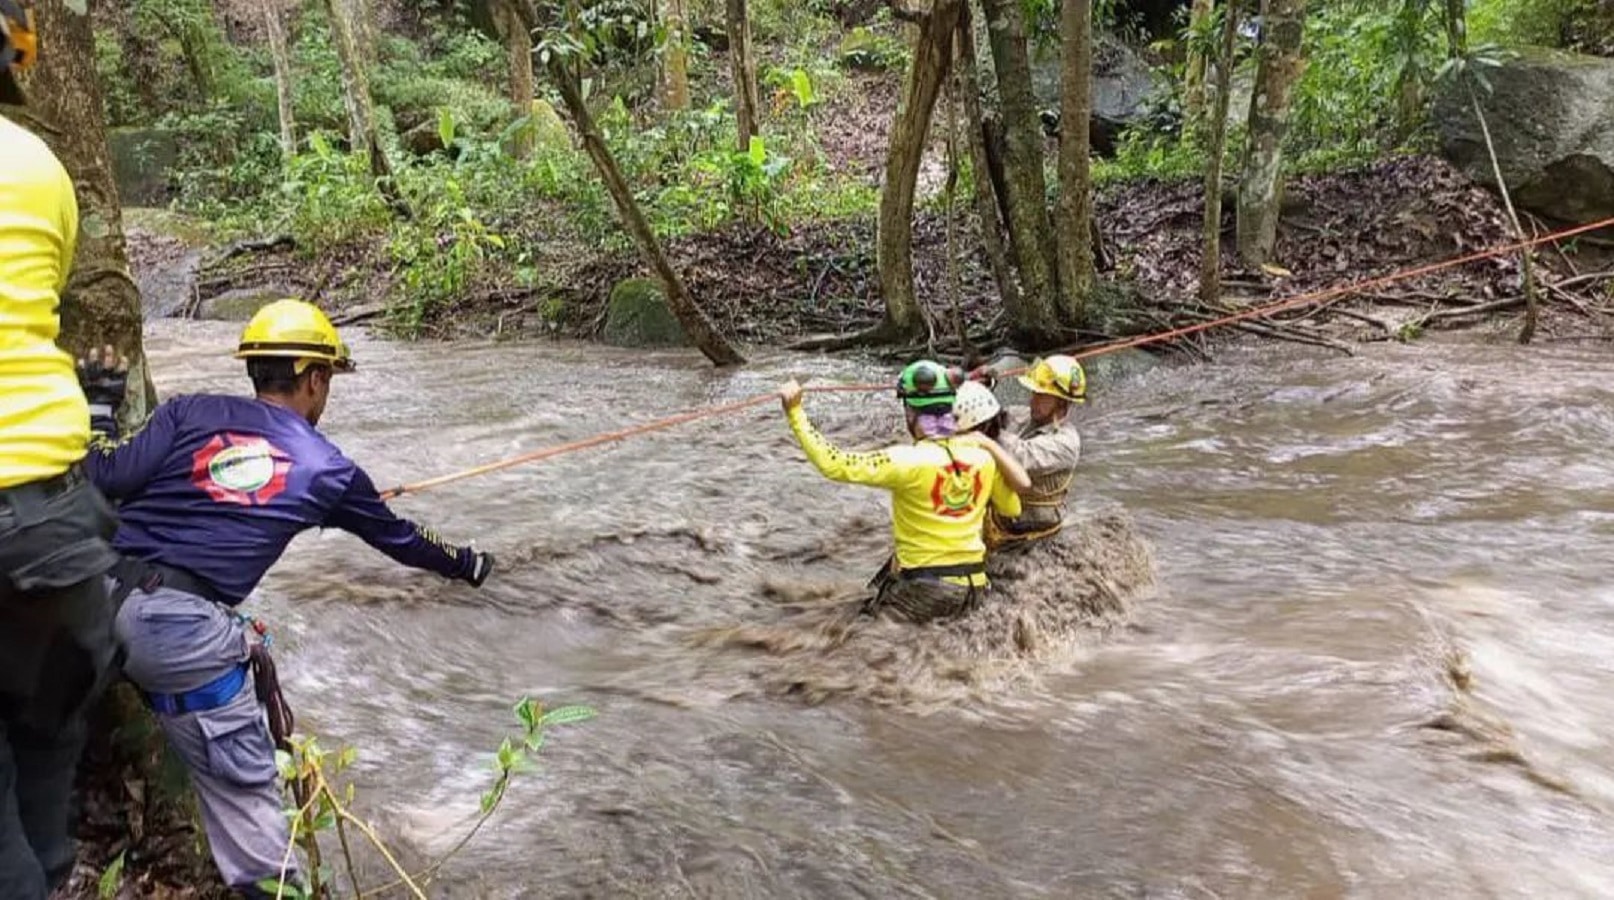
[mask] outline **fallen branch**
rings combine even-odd
[[[1367,315],[1348,310],[1335,308],[1330,310],[1331,314],[1359,321],[1376,327],[1387,335],[1394,335],[1394,329],[1384,322]]]
[[[268,237],[242,240],[234,242],[221,249],[217,255],[203,266],[205,268],[219,265],[237,256],[249,253],[264,252],[275,249],[296,247],[296,240],[290,235],[282,234]]]
[[[807,337],[786,345],[786,349],[800,351],[827,351],[831,352],[855,348],[888,347],[902,342],[904,336],[897,333],[883,322],[870,328],[848,335],[822,335]]]
[[[1595,272],[1580,274],[1555,282],[1553,286],[1564,289],[1580,284],[1610,279],[1614,279],[1614,269]]]
[[[1346,345],[1324,337],[1305,334],[1288,327],[1263,325],[1248,321],[1228,323],[1233,328],[1250,333],[1275,339],[1336,350],[1347,356],[1355,356],[1354,351]]]
[[[1421,326],[1430,322],[1474,315],[1479,315],[1513,308],[1525,303],[1525,298],[1521,295],[1463,308],[1438,310],[1431,311],[1419,319],[1416,324]]]
[[[333,325],[341,326],[366,321],[386,312],[388,305],[384,302],[377,302],[351,309],[332,315],[330,319]]]

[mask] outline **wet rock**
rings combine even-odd
[[[222,293],[203,302],[198,309],[197,317],[202,319],[243,322],[247,321],[261,308],[269,303],[291,296],[298,296],[294,288],[270,285],[235,289]]]
[[[1476,91],[1492,137],[1502,178],[1517,205],[1559,221],[1580,222],[1614,216],[1614,61],[1553,50],[1531,49],[1496,68],[1483,69],[1492,91]],[[1446,83],[1437,90],[1432,116],[1443,154],[1477,182],[1494,187],[1496,180],[1467,88],[1458,83]]]
[[[1159,365],[1160,357],[1145,350],[1130,348],[1109,353],[1081,361],[1086,373],[1089,392],[1108,389],[1125,380],[1141,374]]]
[[[531,106],[532,126],[535,138],[535,147],[539,153],[557,153],[570,151],[572,147],[571,137],[566,125],[552,104],[542,99],[535,99]]]
[[[613,290],[610,297],[603,333],[604,340],[612,345],[631,347],[676,346],[687,344],[687,338],[681,326],[668,307],[660,283],[653,279],[634,278],[622,281]]]
[[[411,154],[417,156],[427,156],[446,149],[436,122],[422,122],[400,135],[400,145]]]
[[[1126,128],[1153,120],[1157,98],[1164,97],[1162,82],[1139,53],[1112,35],[1096,34],[1093,61],[1090,137],[1094,154],[1102,156],[1113,155],[1116,142]],[[1033,61],[1033,82],[1045,129],[1057,135],[1061,94],[1061,76],[1058,54],[1050,53]]]
[[[172,193],[168,178],[170,169],[178,159],[179,137],[172,131],[155,128],[114,128],[108,130],[108,144],[121,204],[128,206],[165,205]]]

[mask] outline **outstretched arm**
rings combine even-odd
[[[371,546],[403,565],[435,572],[446,577],[467,581],[474,586],[480,586],[493,567],[492,554],[449,544],[432,531],[396,515],[380,497],[370,477],[355,465],[350,483],[338,506],[327,519],[325,524],[354,534]]]
[[[812,425],[801,406],[802,387],[793,380],[780,388],[779,394],[791,429],[810,461],[826,477],[834,481],[890,488],[898,484],[904,476],[904,468],[886,451],[864,452],[850,452],[841,449],[829,441]]]

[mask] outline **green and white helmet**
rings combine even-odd
[[[909,407],[920,410],[927,410],[942,406],[950,406],[955,402],[956,390],[945,366],[930,360],[920,360],[912,363],[902,370],[897,382],[896,395]]]

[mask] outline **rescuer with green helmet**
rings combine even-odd
[[[918,623],[958,614],[974,606],[987,586],[982,524],[990,506],[1012,517],[1021,509],[1016,491],[1031,484],[1023,469],[995,442],[981,434],[957,435],[952,409],[961,377],[936,362],[921,359],[905,368],[897,379],[896,394],[903,405],[912,442],[870,452],[846,452],[826,440],[809,421],[801,404],[803,389],[793,380],[779,390],[789,424],[810,461],[830,480],[880,487],[891,493],[894,556],[877,580],[880,589],[870,609]]]

